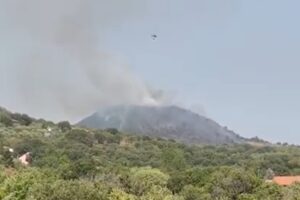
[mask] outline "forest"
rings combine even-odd
[[[261,143],[250,143],[223,145],[189,145],[178,143],[173,140],[122,133],[115,129],[98,130],[82,128],[70,125],[68,121],[55,123],[41,119],[34,119],[24,114],[12,113],[0,108],[0,199],[7,200],[257,200],[295,200],[300,199],[300,185],[295,184],[285,188],[265,181],[276,175],[300,175],[300,147],[294,145]],[[17,159],[26,153],[30,153],[29,164],[25,166]]]

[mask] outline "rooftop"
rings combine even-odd
[[[296,183],[300,183],[300,176],[275,176],[272,181],[272,182],[277,184],[281,186],[289,186]]]

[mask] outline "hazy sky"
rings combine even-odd
[[[203,105],[208,116],[231,128],[244,136],[257,136],[274,141],[287,141],[300,143],[300,129],[298,125],[300,117],[300,30],[298,25],[300,1],[295,0],[270,0],[202,1],[198,0],[180,1],[158,1],[152,4],[149,15],[138,24],[131,25],[128,29],[127,24],[114,30],[111,35],[112,49],[126,55],[131,64],[135,69],[148,83],[164,89],[174,91],[185,104],[196,104]],[[158,39],[154,41],[148,39],[150,33],[158,33]]]
[[[105,40],[100,44],[105,45],[106,51],[115,55],[127,65],[140,80],[144,81],[149,86],[164,90],[174,95],[175,101],[187,107],[194,106],[203,107],[207,116],[228,127],[245,137],[258,136],[271,141],[287,141],[291,143],[300,143],[300,129],[298,125],[300,118],[300,29],[298,23],[300,16],[299,8],[300,2],[296,0],[166,0],[150,0],[145,2],[135,19],[128,19],[105,28]],[[0,103],[13,109],[20,109],[21,105],[15,106],[8,100],[15,98],[11,92],[5,92],[5,88],[14,88],[14,83],[9,82],[5,73],[9,74],[9,68],[4,68],[15,58],[9,52],[19,52],[18,45],[12,43],[6,33],[5,42],[2,38],[0,69],[1,74],[0,83],[3,91],[0,97]],[[151,40],[151,34],[158,34],[157,40]],[[0,30],[6,28],[9,24],[2,24]]]

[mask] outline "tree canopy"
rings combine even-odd
[[[300,188],[297,184],[287,187],[282,187],[265,181],[276,175],[300,175],[300,169],[300,149],[298,146],[263,144],[265,145],[239,144],[210,146],[206,145],[190,146],[164,139],[133,135],[117,132],[113,130],[97,130],[81,128],[73,126],[66,122],[56,124],[42,120],[36,120],[21,114],[13,116],[9,113],[2,113],[0,120],[0,199],[11,200],[121,200],[251,200],[259,199],[274,200],[299,200]],[[18,160],[19,156],[31,151],[32,161],[29,166],[23,166]],[[51,125],[51,132],[47,127]],[[30,118],[30,123],[25,123]],[[12,119],[8,124],[7,119]]]

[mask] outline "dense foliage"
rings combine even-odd
[[[267,145],[258,143],[235,145],[207,146],[188,146],[169,140],[144,136],[137,136],[121,133],[115,130],[95,130],[72,127],[66,121],[56,124],[42,120],[35,120],[27,116],[13,114],[1,109],[0,126],[0,199],[7,200],[159,200],[251,200],[259,199],[265,200],[295,200],[300,198],[300,185],[295,185],[285,188],[265,182],[265,178],[275,175],[287,175],[300,174],[300,148],[295,146]],[[31,151],[32,163],[27,167],[22,166],[17,160],[18,156]]]

